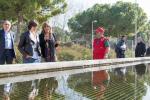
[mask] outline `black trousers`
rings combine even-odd
[[[116,57],[119,58],[125,58],[125,54],[116,54]]]
[[[11,49],[5,49],[5,50],[1,57],[0,58],[0,64],[6,64],[4,63],[8,64],[12,64],[13,62],[13,57],[14,59],[13,54],[13,50]]]

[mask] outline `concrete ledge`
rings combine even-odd
[[[150,57],[143,57],[141,58],[128,58],[112,59],[96,60],[89,60],[73,61],[56,62],[42,63],[25,64],[20,64],[4,65],[0,65],[0,73],[2,76],[3,78],[3,74],[5,76],[13,76],[17,75],[32,74],[36,73],[53,72],[68,70],[70,70],[73,69],[71,70],[86,68],[96,68],[104,66],[108,65],[106,66],[111,67],[113,65],[117,66],[114,68],[120,67],[115,65],[124,64],[124,65],[127,64],[131,64],[131,65],[135,63],[135,64],[138,63],[150,63],[149,60],[150,62]],[[108,68],[104,67],[106,68],[102,70],[104,70]],[[8,74],[10,75],[7,75]]]
[[[84,67],[81,69],[66,70],[62,71],[51,72],[41,73],[34,74],[24,75],[20,75],[12,77],[8,77],[0,78],[0,86],[1,84],[12,83],[21,82],[25,81],[29,81],[37,79],[40,79],[52,77],[56,77],[64,75],[69,75],[83,73],[95,71],[102,70],[112,70],[110,69],[121,67],[119,68],[124,67],[131,67],[139,64],[143,64],[144,63],[142,62],[136,62],[134,63],[123,64],[113,65],[108,65],[96,67],[84,68]],[[150,61],[146,61],[145,63],[144,61],[145,64],[150,63]]]

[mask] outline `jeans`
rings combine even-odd
[[[41,62],[41,58],[33,59],[35,58],[23,58],[23,63],[40,63]]]
[[[14,59],[13,54],[13,50],[9,49],[11,50],[7,49],[5,49],[5,51],[0,58],[0,64],[6,64],[4,63],[8,64],[12,64],[13,62],[13,57]]]

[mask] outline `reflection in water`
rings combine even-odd
[[[51,77],[53,78],[48,78],[40,80],[39,88],[39,92],[38,97],[42,100],[51,100],[52,99],[52,95],[55,91],[58,86],[58,82],[55,78]]]
[[[13,84],[11,83],[6,83],[8,84],[3,84],[5,85],[1,86],[1,89],[3,89],[3,94],[1,95],[4,95],[0,97],[3,97],[3,100],[10,100],[10,95],[12,91]]]
[[[54,78],[49,78],[45,79],[37,80],[25,82],[13,83],[13,86],[12,83],[10,83],[3,85],[0,86],[0,100],[51,100],[52,96],[52,95],[55,91],[56,87],[57,89],[58,84],[57,80]]]
[[[114,72],[109,71],[109,74],[107,71],[103,71],[91,72],[79,74],[59,76],[52,78],[39,79],[31,81],[14,83],[9,83],[4,85],[0,85],[0,100],[146,100],[150,98],[149,92],[150,90],[150,71],[145,72],[146,68],[139,65],[139,66],[145,69],[140,69],[144,71],[139,73],[137,72],[140,71],[135,68],[136,69],[135,73],[131,68],[127,68],[128,71],[125,76],[126,76],[126,80],[121,80],[117,77],[121,77],[119,76],[114,74]],[[135,74],[140,74],[138,75]],[[110,80],[109,78],[110,75]]]
[[[142,98],[145,94],[146,92],[146,88],[144,84],[144,78],[136,79],[135,74],[129,67],[128,72],[127,74],[126,72],[126,80],[120,80],[119,76],[116,76],[113,72],[109,72],[110,78],[110,80],[109,85],[101,84],[103,85],[95,88],[97,89],[93,88],[93,87],[94,83],[90,81],[92,80],[88,77],[92,74],[88,73],[89,75],[86,74],[86,75],[81,74],[80,76],[78,75],[72,75],[69,79],[69,86],[73,88],[74,90],[79,92],[83,94],[84,94],[85,97],[87,97],[92,100],[135,100],[142,100]],[[80,82],[78,83],[78,80],[82,80],[82,82]],[[88,79],[88,81],[84,81],[86,79]],[[137,80],[136,83],[135,85],[135,80]],[[98,82],[96,79],[96,84]],[[107,74],[105,77],[107,78]],[[76,85],[73,84],[77,83]],[[101,78],[98,79],[102,80],[101,79]],[[101,87],[103,88],[100,88]]]
[[[126,75],[125,77],[126,73],[126,68],[115,68],[114,71],[115,74],[119,79],[126,80]]]
[[[6,100],[10,100],[9,96],[12,90],[12,86],[13,87],[12,83],[8,83],[4,85],[4,99]]]
[[[146,65],[144,64],[139,64],[141,65],[136,65],[135,67],[137,75],[141,76],[145,74],[146,70]]]
[[[150,98],[150,86],[149,85],[145,83],[146,88],[147,86],[147,91],[145,96],[143,96],[142,100],[149,100]]]
[[[38,95],[38,87],[40,80],[34,80],[33,82],[32,80],[31,89],[32,90],[29,94],[28,100],[34,100],[37,95]]]
[[[97,94],[97,98],[98,100],[102,99],[106,89],[107,84],[110,78],[108,72],[105,70],[101,70],[103,71],[94,71],[92,76],[93,76],[92,80],[93,79],[92,81],[94,89],[98,90],[99,92]]]
[[[29,82],[23,82],[15,83],[14,85],[14,89],[11,95],[10,96],[12,100],[27,100],[31,98],[29,96],[30,94],[33,90],[32,85],[32,81],[27,81]]]
[[[83,96],[81,96],[83,95],[79,93],[70,88],[69,88],[67,80],[68,80],[69,76],[67,75],[63,76],[57,77],[56,78],[59,82],[57,90],[57,92],[62,94],[65,95],[65,100],[89,100],[89,99]]]

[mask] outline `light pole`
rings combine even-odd
[[[137,34],[138,30],[137,27],[138,15],[138,11],[136,10],[138,10],[137,6],[138,8],[137,0],[135,0],[135,47],[137,43]]]
[[[95,22],[96,24],[97,20],[93,20],[92,23],[92,37],[91,41],[92,45],[92,61],[93,59],[93,38],[94,30],[93,27]]]
[[[92,23],[92,37],[91,41],[92,45],[92,61],[93,59],[93,41],[94,39],[93,40],[94,36],[93,38],[94,33],[94,29],[93,28],[95,22],[96,24],[97,20],[93,20]],[[90,84],[93,84],[93,71],[92,74],[92,82],[91,80],[92,83]]]

